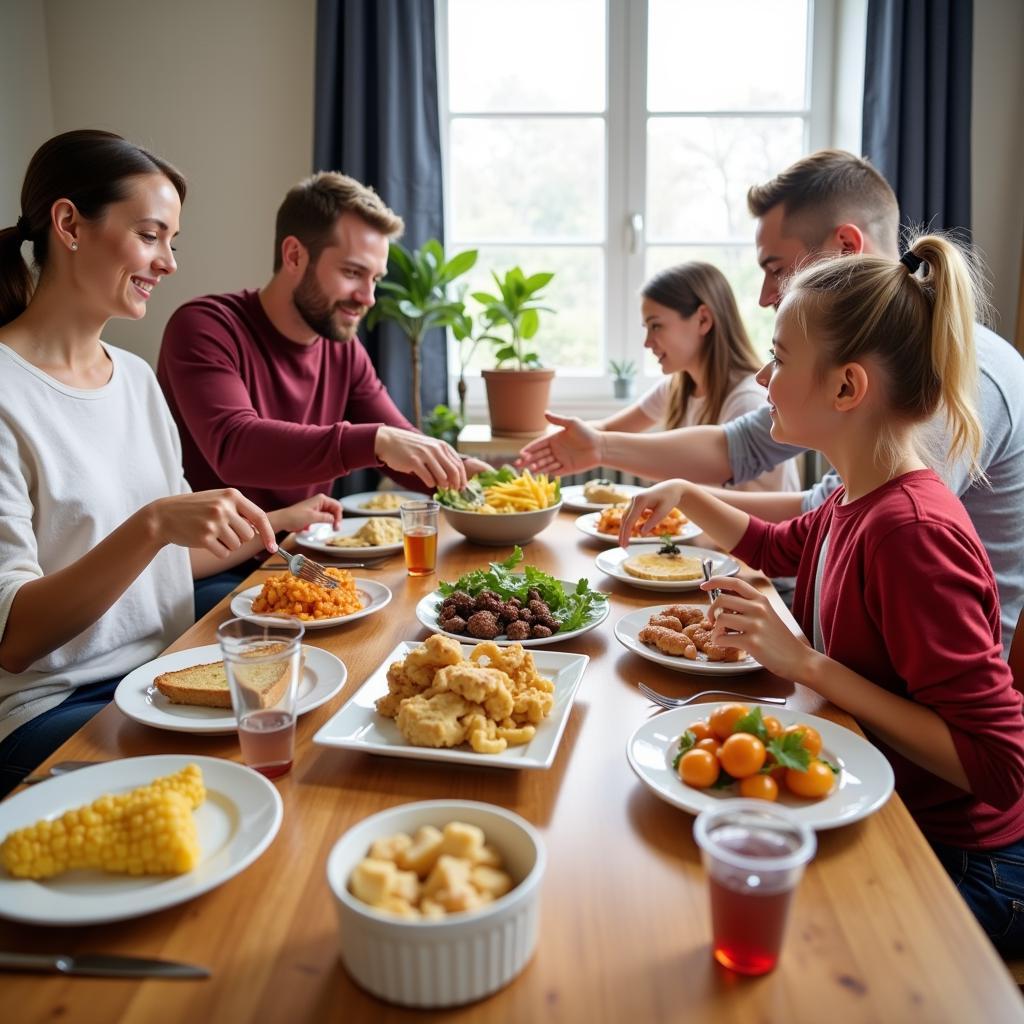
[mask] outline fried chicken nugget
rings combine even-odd
[[[712,632],[711,624],[707,622],[686,627],[683,634],[690,637],[699,650],[712,662],[736,662],[742,660],[746,657],[746,652],[739,649],[722,647],[712,642],[711,638]]]
[[[428,698],[421,695],[403,700],[397,714],[396,723],[404,739],[412,745],[430,747],[456,747],[466,739],[467,730],[461,719],[473,710],[473,705],[454,693],[443,692]]]
[[[684,624],[680,619],[667,613],[664,614],[651,616],[647,626],[665,628],[677,632],[682,632]]]
[[[655,647],[660,651],[668,655],[683,657],[689,660],[696,660],[697,654],[697,648],[694,641],[684,632],[678,632],[660,625],[652,625],[648,624],[638,634],[638,638],[641,642]]]
[[[464,663],[459,665],[446,666],[438,671],[434,678],[433,688],[449,690],[483,707],[490,718],[499,721],[509,716],[513,708],[513,698],[509,688],[512,680],[500,669]]]
[[[502,753],[506,748],[508,744],[506,739],[498,737],[496,722],[479,712],[468,714],[463,721],[466,729],[466,738],[475,752],[486,754]]]
[[[681,622],[683,627],[704,622],[707,609],[699,606],[683,605],[673,605],[664,610],[661,614],[670,616],[677,619]]]
[[[401,702],[405,699],[420,695],[431,688],[436,672],[442,667],[461,663],[461,647],[454,639],[434,633],[421,645],[408,653],[405,659],[391,664],[386,672],[389,693],[375,702],[376,709],[381,715],[393,718],[397,715]]]

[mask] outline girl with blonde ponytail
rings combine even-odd
[[[635,498],[623,523],[623,543],[641,512],[651,508],[653,523],[676,504],[722,546],[771,576],[797,574],[793,612],[812,645],[793,635],[760,593],[741,579],[714,578],[705,587],[724,591],[712,605],[716,643],[748,651],[772,672],[807,686],[853,714],[893,764],[897,789],[983,927],[1003,952],[1024,951],[1024,918],[1014,908],[1024,903],[1024,714],[1010,669],[1002,658],[999,597],[987,555],[964,508],[935,472],[943,462],[967,459],[976,475],[983,434],[974,408],[975,370],[973,331],[978,301],[975,271],[959,247],[938,234],[919,238],[899,262],[873,255],[847,255],[816,264],[795,276],[778,310],[772,359],[758,376],[767,387],[774,440],[822,450],[844,483],[823,505],[788,523],[770,524],[749,516],[685,481],[667,481]],[[938,411],[946,419],[950,441],[944,451],[923,443],[917,429]]]

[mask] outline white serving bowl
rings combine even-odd
[[[423,1008],[456,1006],[486,997],[507,984],[523,970],[534,952],[538,935],[540,885],[547,859],[539,833],[520,816],[493,805],[471,801],[436,800],[403,804],[368,817],[348,830],[334,845],[327,862],[327,875],[339,915],[341,960],[355,982],[375,996],[400,1005]],[[423,825],[433,825],[440,829],[454,820],[482,828],[487,842],[498,850],[515,885],[507,894],[481,910],[450,915],[443,920],[411,921],[376,911],[348,891],[348,879],[375,840],[402,832],[412,834]]]
[[[441,510],[452,527],[470,540],[483,545],[496,546],[527,543],[553,521],[563,504],[559,502],[549,508],[526,512],[486,514],[453,509],[441,504]]]

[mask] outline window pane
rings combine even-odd
[[[739,311],[752,342],[759,355],[766,359],[771,342],[774,320],[774,310],[760,308],[758,302],[763,274],[757,264],[754,247],[750,245],[725,247],[667,246],[648,247],[646,254],[646,269],[647,279],[660,270],[686,261],[700,261],[715,265],[727,278],[735,295]],[[658,377],[660,370],[648,353],[644,365],[646,374]]]
[[[604,120],[572,118],[552,120],[498,119],[459,119],[453,119],[450,132],[451,220],[454,237],[479,241],[521,241],[538,239],[584,241],[601,241],[604,236]]]
[[[581,372],[600,372],[603,365],[603,347],[602,328],[604,304],[603,253],[599,247],[569,247],[563,248],[482,246],[476,265],[468,276],[469,292],[481,290],[494,294],[496,287],[490,271],[502,276],[512,266],[519,266],[526,275],[542,272],[553,272],[555,276],[541,294],[543,303],[556,313],[540,313],[540,328],[534,339],[536,349],[544,365]],[[493,346],[483,341],[478,347],[469,365],[472,370],[494,367]],[[474,317],[479,313],[480,306],[469,297],[467,304]],[[451,253],[466,247],[462,244],[450,243]]]
[[[449,109],[458,112],[492,112],[603,111],[605,107],[605,0],[494,0],[448,0],[449,48]]]
[[[768,180],[803,154],[804,122],[802,118],[767,118],[653,118],[648,120],[647,237],[652,242],[751,240],[753,228],[746,204],[746,193],[750,185]]]
[[[648,109],[652,111],[801,110],[805,104],[807,0],[651,0],[649,7],[648,44]]]

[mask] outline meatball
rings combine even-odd
[[[464,617],[473,612],[474,608],[474,600],[472,596],[465,592],[460,590],[456,590],[451,594],[447,601],[453,601],[456,613]]]
[[[484,594],[478,595],[475,604],[475,611],[485,611],[491,613],[496,617],[500,614],[502,603],[498,597],[488,592],[489,597]]]
[[[534,621],[534,625],[540,625],[550,629],[552,633],[558,632],[560,625],[554,617],[549,614],[547,615],[537,615]]]
[[[491,589],[485,589],[477,595],[478,599],[482,598],[491,599],[501,603],[502,599],[500,595]]]
[[[520,610],[509,602],[505,602],[501,607],[498,614],[499,621],[503,623],[508,623],[515,622],[518,618]]]
[[[466,624],[468,633],[477,639],[491,640],[498,636],[501,631],[496,615],[489,611],[478,611],[470,616]]]
[[[550,615],[550,608],[548,604],[542,600],[531,600],[528,605],[529,609],[535,616]]]
[[[518,641],[530,638],[531,627],[528,623],[521,621],[513,621],[507,628],[506,633],[507,639]]]
[[[546,638],[551,636],[553,632],[550,628],[539,624],[533,624],[531,631],[532,638]]]
[[[527,609],[522,609],[519,613],[519,620],[527,623],[532,624],[534,620],[534,614]]]
[[[517,597],[514,596],[509,599],[509,603],[518,609],[523,607],[523,602]]]
[[[528,596],[527,600],[531,602],[535,600],[541,600],[541,594],[537,588],[530,588],[528,591]]]
[[[443,601],[438,612],[439,619],[444,618],[448,618],[458,614],[458,609],[454,600],[450,597]]]
[[[457,615],[451,615],[451,616],[439,618],[439,627],[446,632],[464,634],[467,627],[467,620]]]

